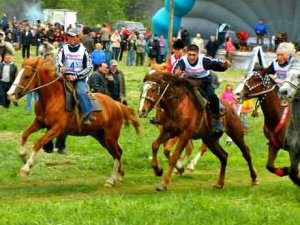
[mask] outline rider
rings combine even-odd
[[[212,84],[212,76],[210,70],[219,71],[225,71],[231,65],[230,61],[226,60],[224,61],[216,59],[212,59],[203,55],[204,54],[199,54],[199,49],[197,45],[192,44],[187,47],[187,54],[182,57],[176,63],[173,68],[174,74],[178,76],[186,76],[192,79],[201,80],[201,87],[207,96],[210,103],[211,110],[213,118],[214,118],[213,123],[213,127],[217,133],[218,132],[223,131],[223,126],[220,120],[220,113],[219,99],[215,92],[214,88]]]
[[[58,53],[57,58],[57,65],[59,70],[64,76],[68,81],[73,81],[74,83],[79,102],[83,115],[82,124],[85,125],[91,125],[90,117],[90,113],[92,112],[92,105],[90,100],[86,92],[86,85],[85,80],[92,71],[93,67],[88,53],[86,49],[80,42],[79,33],[77,28],[71,28],[67,33],[67,44],[63,45]]]
[[[292,43],[285,42],[281,42],[283,43],[280,43],[276,51],[277,58],[272,61],[272,62],[266,70],[268,74],[275,74],[275,76],[271,76],[277,84],[281,85],[284,81],[286,77],[287,72],[290,66],[290,63],[296,52],[295,47]]]

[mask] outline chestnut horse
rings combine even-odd
[[[264,126],[263,128],[265,137],[269,140],[268,147],[268,158],[267,162],[266,167],[268,171],[275,174],[279,176],[285,176],[289,174],[289,167],[278,168],[274,166],[274,162],[276,158],[277,154],[280,149],[288,150],[287,142],[285,136],[286,130],[288,125],[287,120],[288,122],[290,116],[290,112],[289,108],[282,106],[276,89],[276,84],[270,76],[267,70],[261,70],[259,71],[255,71],[250,74],[245,78],[244,82],[244,86],[240,94],[240,99],[243,100],[254,98],[258,98],[259,103],[261,107],[264,117]]]
[[[214,133],[211,127],[212,119],[210,113],[205,110],[201,110],[197,107],[197,103],[192,92],[193,88],[192,83],[185,79],[172,76],[169,74],[156,72],[146,75],[144,79],[144,84],[141,96],[139,111],[140,117],[146,117],[149,112],[158,105],[165,112],[161,114],[160,120],[162,124],[162,130],[159,136],[152,144],[152,166],[156,175],[162,175],[162,170],[157,159],[157,153],[160,145],[166,142],[171,138],[178,137],[178,142],[174,151],[169,160],[169,167],[163,178],[162,182],[155,188],[159,191],[165,191],[169,183],[171,174],[174,167],[184,148],[190,139],[201,139],[218,158],[221,164],[220,175],[213,187],[222,188],[224,185],[225,174],[227,162],[227,154],[218,142],[221,135]],[[253,185],[257,183],[256,179],[257,175],[253,167],[250,152],[244,141],[244,134],[241,120],[230,105],[224,102],[226,117],[225,115],[226,133],[230,136],[240,149],[243,155],[248,164]]]
[[[101,102],[102,111],[92,112],[93,121],[91,125],[82,126],[78,118],[78,114],[74,111],[69,112],[65,110],[66,101],[64,91],[63,79],[57,76],[55,67],[52,63],[52,59],[40,57],[25,60],[11,88],[8,92],[8,96],[11,101],[16,101],[28,93],[34,90],[38,90],[39,94],[39,100],[35,105],[35,112],[36,116],[33,122],[22,134],[21,147],[19,153],[25,163],[20,172],[20,176],[27,176],[29,173],[37,153],[46,143],[58,136],[64,134],[78,136],[91,136],[97,140],[110,153],[114,160],[114,164],[111,176],[106,181],[106,186],[113,186],[117,181],[121,180],[124,173],[123,167],[121,162],[122,150],[118,142],[121,128],[123,124],[127,125],[132,124],[137,132],[139,131],[139,122],[137,116],[132,108],[123,105],[113,100],[108,96],[100,94],[93,94],[94,98]],[[38,131],[43,128],[47,129],[46,133],[35,142],[33,149],[28,159],[25,145],[28,139],[31,134]]]
[[[300,121],[300,109],[299,111],[300,103],[300,72],[300,63],[299,59],[294,58],[291,62],[291,64],[284,82],[280,89],[280,97],[282,98],[282,102],[290,105],[291,109],[291,114],[287,129],[286,136],[289,146],[289,152],[291,163],[289,174],[290,179],[297,185],[300,186],[300,125],[299,127]]]

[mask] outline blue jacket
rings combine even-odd
[[[95,49],[91,54],[91,58],[93,65],[98,65],[102,62],[106,62],[106,57],[105,52],[101,49]]]

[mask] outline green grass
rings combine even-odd
[[[23,178],[17,176],[22,164],[18,154],[21,132],[29,125],[34,117],[32,113],[26,113],[25,106],[25,99],[21,99],[19,107],[11,106],[8,110],[0,109],[0,224],[6,225],[43,224],[77,225],[104,224],[160,224],[165,225],[176,224],[254,224],[295,224],[300,220],[299,208],[300,194],[299,190],[287,177],[281,178],[269,173],[265,168],[267,157],[267,141],[262,134],[263,118],[261,111],[258,118],[249,118],[250,129],[245,139],[250,148],[254,164],[257,170],[259,185],[255,187],[251,187],[249,173],[246,163],[236,146],[225,146],[225,138],[221,138],[221,143],[229,154],[225,185],[223,189],[217,190],[211,186],[218,177],[219,163],[216,157],[208,151],[199,162],[194,173],[177,176],[173,175],[167,193],[155,192],[155,186],[160,183],[161,177],[155,177],[151,168],[149,158],[151,151],[151,144],[158,134],[157,128],[149,124],[148,119],[140,119],[143,130],[142,134],[137,137],[132,127],[122,129],[120,144],[123,149],[123,161],[126,173],[124,178],[124,182],[113,188],[107,188],[103,186],[112,169],[113,162],[107,151],[98,145],[96,141],[88,137],[68,137],[67,142],[69,156],[62,156],[56,153],[51,154],[41,153],[37,156],[29,177]],[[126,74],[129,104],[137,110],[140,91],[144,74],[148,71],[148,67],[126,67],[122,62],[120,67]],[[222,91],[227,80],[238,80],[244,75],[242,70],[231,69],[227,72],[218,74],[223,81],[218,91]],[[277,166],[289,165],[288,152],[280,151],[276,161]],[[42,132],[30,136],[28,146],[32,145]],[[168,163],[160,151],[159,158],[164,168],[167,168]],[[16,61],[20,65],[20,52],[17,52]],[[200,147],[201,141],[195,141],[195,148]]]

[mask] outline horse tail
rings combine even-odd
[[[133,125],[135,129],[137,134],[140,134],[140,125],[137,114],[135,113],[134,109],[131,108],[123,104],[118,102],[118,105],[122,112],[123,118],[124,118],[124,122],[125,126]]]

